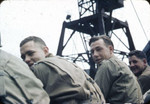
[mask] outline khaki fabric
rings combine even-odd
[[[25,63],[18,58],[10,54],[5,52],[5,51],[0,50],[0,101],[4,103],[5,104],[49,104],[50,100],[49,101],[49,97],[42,87],[43,87],[43,85],[39,79],[37,79],[33,73]]]
[[[143,96],[144,100],[144,104],[150,104],[150,88]]]
[[[52,56],[51,56],[40,61],[32,67],[32,69],[36,76],[42,81],[44,85],[44,89],[46,90],[49,95],[51,100],[53,103],[54,104],[57,102],[59,104],[70,104],[67,102],[73,101],[74,103],[71,104],[76,104],[75,102],[77,102],[77,104],[82,104],[87,103],[87,104],[91,103],[100,104],[104,102],[105,102],[103,95],[94,80],[90,77],[80,68],[76,65],[60,57]]]
[[[140,74],[137,78],[141,87],[142,91],[143,94],[147,92],[145,91],[148,91],[150,88],[150,67],[148,64],[147,66],[143,72],[142,71],[141,76]]]
[[[121,61],[117,58],[114,56],[108,60],[104,60],[98,68],[95,78],[96,83],[98,84],[101,89],[102,93],[103,93],[106,100],[106,103],[117,104],[131,103],[135,104],[139,104],[143,103],[142,93],[139,85],[136,79],[136,78],[125,63]]]

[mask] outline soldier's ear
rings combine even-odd
[[[112,45],[110,45],[108,46],[111,53],[113,53],[114,49]]]
[[[146,65],[147,63],[147,61],[145,57],[143,60],[143,61]]]
[[[45,47],[43,47],[44,52],[47,56],[49,53],[49,49],[46,45]]]

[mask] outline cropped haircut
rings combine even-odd
[[[89,46],[94,42],[100,40],[101,38],[104,42],[106,46],[111,45],[114,49],[114,44],[113,43],[109,37],[105,35],[101,35],[99,36],[95,36],[91,38],[89,42]]]
[[[30,41],[32,41],[41,45],[42,46],[46,46],[46,44],[41,38],[34,36],[30,36],[21,41],[20,46],[21,47],[25,44]]]
[[[147,58],[146,54],[142,51],[138,50],[132,50],[134,51],[130,51],[128,55],[128,57],[130,57],[134,55],[140,59],[146,58],[147,60]]]

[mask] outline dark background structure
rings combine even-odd
[[[68,42],[76,32],[77,32],[91,36],[91,37],[105,34],[111,38],[113,34],[114,35],[115,35],[122,44],[130,51],[137,49],[135,48],[131,33],[130,32],[127,21],[124,22],[112,16],[112,11],[116,9],[124,7],[123,0],[78,0],[79,16],[80,16],[78,20],[71,21],[67,22],[65,21],[63,22],[61,34],[58,47],[57,54],[57,55],[64,56],[63,53],[63,51],[68,43]],[[87,50],[86,48],[84,53],[78,53],[77,57],[72,60],[74,62],[79,61],[78,59],[79,57],[83,59],[82,60],[90,65],[89,74],[92,78],[93,76],[94,78],[96,70],[96,66],[91,57],[90,53],[88,49]],[[113,31],[118,29],[122,29],[123,32],[127,39],[128,43],[128,45],[125,44]],[[65,31],[68,29],[74,30],[73,31],[68,39],[66,43],[64,43]],[[122,57],[124,57],[128,55],[128,53],[121,50],[115,49],[114,53],[122,55]],[[148,54],[150,51],[150,49],[146,48],[145,50]],[[70,19],[71,16],[69,15],[68,14],[67,19]],[[87,15],[84,15],[88,13],[93,14],[88,16]],[[86,42],[85,37],[82,37],[84,41],[85,42]],[[84,56],[85,54],[88,58],[87,60]],[[89,6],[84,6],[86,4]],[[89,44],[85,43],[83,43],[87,45]]]
[[[79,15],[79,19],[72,21],[71,20],[70,21],[71,17],[70,15],[67,15],[66,19],[70,20],[69,22],[64,21],[62,27],[62,29],[58,47],[57,54],[58,55],[65,57],[63,54],[63,52],[67,45],[69,41],[73,36],[77,32],[84,34],[91,37],[100,35],[105,34],[110,37],[112,37],[114,34],[117,38],[118,35],[113,32],[115,30],[120,29],[124,32],[124,36],[128,37],[127,38],[128,43],[129,44],[124,46],[130,51],[136,49],[136,48],[132,39],[132,35],[131,34],[128,26],[128,22],[126,20],[125,22],[118,19],[112,16],[113,9],[114,10],[124,7],[123,0],[76,0],[78,1]],[[89,51],[86,47],[85,50],[86,51],[82,53],[78,53],[77,55],[78,56],[71,60],[74,62],[81,61],[81,60],[89,64],[90,68],[89,71],[90,76],[94,77],[96,71],[96,67],[95,64],[92,59]],[[143,51],[147,54],[148,62],[150,65],[150,43],[149,41],[145,47],[144,47]],[[122,59],[128,55],[128,53],[121,50],[115,49],[115,54],[119,54],[122,55]],[[66,43],[64,42],[65,32],[68,29],[72,30],[72,32]],[[84,35],[82,38],[83,42],[85,42],[85,45],[89,45],[86,42]],[[120,44],[124,44],[120,38],[118,36],[118,40],[120,40]],[[3,3],[1,2],[5,0],[0,0],[0,3]],[[90,14],[88,13],[92,14],[87,16],[86,14]],[[150,1],[146,0],[149,2],[150,4]],[[69,55],[66,57],[70,57]],[[87,5],[88,3],[88,6],[84,6]],[[84,57],[86,56],[87,58]]]

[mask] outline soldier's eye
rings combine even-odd
[[[34,51],[29,51],[26,53],[28,56],[32,56],[34,53]]]
[[[136,61],[135,59],[133,62],[134,64],[138,62]]]

